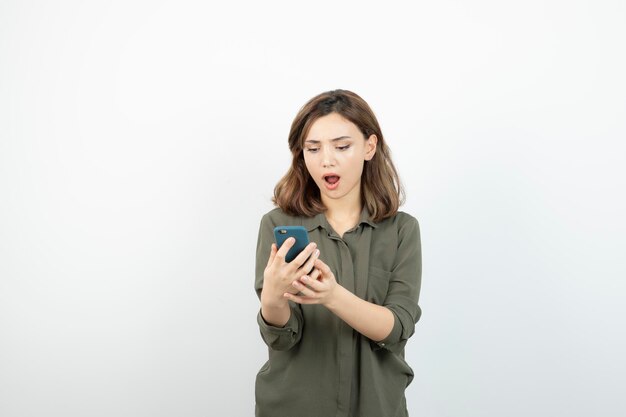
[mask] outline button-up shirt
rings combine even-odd
[[[421,315],[418,303],[421,281],[421,247],[418,221],[413,216],[400,211],[394,216],[377,223],[370,220],[367,208],[363,207],[358,224],[341,237],[333,230],[324,213],[311,217],[290,216],[277,207],[265,214],[261,220],[257,243],[255,288],[260,299],[265,269],[274,239],[273,230],[275,226],[301,225],[307,228],[310,242],[316,242],[320,253],[319,258],[330,267],[339,285],[366,301],[387,307],[394,315],[394,324],[390,333],[384,340],[374,341],[359,333],[322,305],[302,305],[289,301],[291,316],[283,327],[272,326],[266,322],[259,311],[257,320],[262,338],[268,347],[269,359],[256,375],[256,417],[408,417],[404,391],[415,375],[404,357],[404,347]]]

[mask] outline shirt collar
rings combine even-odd
[[[323,211],[315,216],[306,218],[303,219],[303,225],[309,232],[321,226],[329,232],[331,228]],[[370,215],[368,210],[366,206],[364,205],[361,212],[359,221],[357,225],[358,226],[363,223],[368,224],[374,228],[378,225],[370,219]]]

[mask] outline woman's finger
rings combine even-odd
[[[285,293],[284,296],[287,299],[300,304],[317,304],[320,302],[316,299],[314,299],[307,297],[299,296],[288,293]]]
[[[320,271],[318,268],[314,268],[312,272],[309,274],[307,275],[313,280],[317,280],[320,275]]]
[[[316,293],[324,290],[325,289],[324,284],[316,279],[313,279],[309,276],[304,275],[300,280],[301,284],[303,285],[310,286],[312,290],[316,292]]]
[[[273,262],[277,252],[276,244],[274,243],[272,243],[271,247],[270,254],[266,268],[267,267],[269,267]]]
[[[312,254],[311,254],[309,259],[306,261],[304,265],[295,272],[298,274],[306,274],[311,272],[314,267],[315,258],[316,259],[319,257],[320,251],[316,248]]]
[[[281,246],[277,251],[275,257],[281,259],[284,263],[287,254],[289,250],[295,243],[296,239],[294,237],[290,237],[285,240]]]
[[[329,267],[330,266],[326,265],[323,261],[322,262],[319,258],[315,260],[314,266],[320,269],[321,273],[324,275],[328,275],[332,274],[332,272]]]
[[[299,289],[303,296],[308,297],[314,298],[317,294],[315,291],[308,287],[300,281],[296,279],[292,284],[295,288]],[[307,279],[307,283],[308,285],[308,281]]]
[[[309,257],[313,254],[317,247],[317,244],[314,242],[310,242],[290,263],[290,265],[295,265],[296,269],[301,267]]]

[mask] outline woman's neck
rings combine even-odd
[[[325,213],[327,220],[328,218],[331,222],[342,223],[350,223],[359,218],[362,208],[360,199],[360,195],[356,195],[357,198],[346,198],[338,200],[326,199],[322,199],[323,202],[327,209]]]

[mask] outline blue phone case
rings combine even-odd
[[[308,233],[306,229],[302,226],[278,226],[274,228],[274,233],[276,244],[279,249],[287,238],[294,237],[296,240],[295,244],[289,249],[285,258],[285,262],[290,262],[309,244]]]

